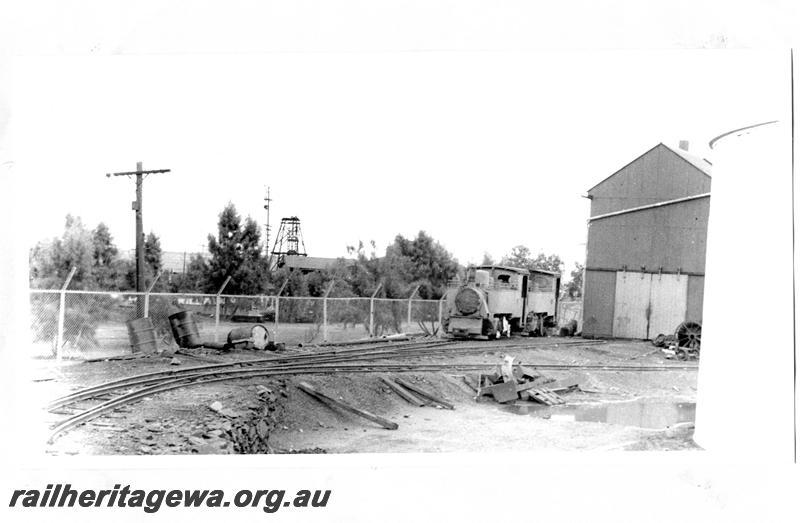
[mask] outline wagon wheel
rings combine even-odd
[[[685,321],[678,326],[675,333],[678,342],[678,346],[693,349],[699,350],[701,343],[701,324],[690,321]]]

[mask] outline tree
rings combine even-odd
[[[400,280],[405,280],[409,285],[420,285],[419,296],[423,299],[437,299],[444,294],[448,282],[457,275],[459,266],[455,258],[436,240],[421,230],[413,240],[406,239],[401,235],[396,236],[394,243],[388,247],[384,262],[384,271],[386,276],[395,277]]]
[[[195,254],[190,260],[186,267],[186,272],[182,274],[177,274],[173,276],[170,288],[170,292],[188,292],[201,293],[205,291],[209,268],[205,259],[199,254]]]
[[[67,215],[62,237],[38,243],[31,252],[30,261],[31,286],[41,288],[60,288],[74,266],[76,271],[70,284],[70,289],[89,289],[98,283],[97,267],[108,268],[113,262],[115,248],[105,226],[100,226],[93,232],[86,229],[80,218]],[[94,333],[98,324],[109,317],[112,306],[111,297],[101,295],[86,295],[70,300],[64,314],[64,340],[78,346],[95,345]],[[57,336],[58,301],[50,299],[52,295],[38,294],[31,297],[31,309],[35,339],[52,341],[54,350]]]
[[[162,268],[162,253],[159,237],[151,231],[145,238],[144,245],[144,262],[143,275],[144,276],[145,290]],[[119,290],[136,290],[136,259],[135,258],[117,262],[115,270],[118,282],[117,286]],[[154,292],[164,292],[170,287],[165,278],[159,279],[154,288]]]
[[[348,254],[355,257],[356,261],[354,266],[346,278],[354,295],[359,296],[366,297],[370,296],[377,286],[380,279],[379,260],[376,255],[376,248],[374,240],[370,242],[372,249],[369,254],[365,250],[363,242],[359,240],[358,247],[350,246],[347,247]]]
[[[495,260],[493,258],[488,252],[484,252],[482,260],[481,265],[493,265],[495,264]]]
[[[266,283],[265,264],[261,256],[260,229],[255,221],[248,216],[243,227],[240,217],[232,203],[228,203],[219,216],[217,237],[208,235],[210,259],[208,266],[205,290],[209,292],[216,292],[228,276],[232,277],[225,291],[234,294],[258,294],[264,290]]]
[[[30,256],[30,274],[31,286],[38,288],[60,288],[73,266],[77,269],[71,283],[71,289],[83,289],[91,287],[94,283],[93,268],[95,261],[95,247],[92,232],[85,228],[80,218],[67,214],[65,221],[65,227],[62,236],[48,241],[39,242],[33,249]]]
[[[541,251],[536,257],[532,257],[530,249],[523,245],[519,245],[512,248],[511,252],[502,258],[500,264],[515,267],[526,269],[537,269],[555,272],[563,273],[563,263],[558,255],[546,255]]]
[[[144,256],[146,272],[149,268],[149,271],[153,276],[161,270],[162,266],[162,251],[159,237],[151,231],[145,238],[144,247]]]
[[[108,227],[101,221],[92,232],[93,252],[93,267],[92,265],[93,276],[99,288],[105,290],[117,290],[121,282],[118,271],[125,270],[124,264],[120,264],[117,258],[118,250],[114,243]]]
[[[583,285],[584,265],[576,262],[575,265],[575,269],[571,271],[570,275],[571,279],[563,288],[563,297],[571,299],[580,298],[582,297]]]
[[[109,267],[118,254],[118,248],[113,244],[113,239],[108,228],[105,223],[100,222],[92,233],[92,238],[94,250],[93,255],[95,267]]]

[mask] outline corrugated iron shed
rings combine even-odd
[[[293,269],[299,270],[303,272],[309,272],[334,268],[337,264],[342,263],[348,267],[355,264],[355,260],[343,258],[328,258],[292,255],[287,255],[283,257],[284,266]]]
[[[595,337],[616,337],[651,338],[674,323],[673,328],[686,319],[701,321],[706,244],[711,178],[711,164],[680,149],[675,149],[660,143],[587,191],[591,201],[584,286],[583,335]]]

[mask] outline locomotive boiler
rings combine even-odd
[[[485,336],[492,339],[517,333],[531,336],[544,335],[548,327],[554,326],[560,285],[560,273],[541,270],[532,270],[496,265],[483,265],[468,269],[465,281],[457,281],[448,286],[446,300],[445,333],[455,337],[474,337]]]

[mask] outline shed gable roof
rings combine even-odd
[[[711,163],[704,159],[691,155],[685,151],[667,146],[663,143],[659,143],[632,160],[619,169],[596,184],[586,191],[589,194],[599,186],[611,179],[639,160],[655,151],[660,147],[676,155],[688,163],[704,176],[710,178],[711,167]]]
[[[688,152],[681,149],[676,149],[661,143],[661,145],[690,163],[704,174],[710,178],[711,176],[711,164],[708,160],[689,154]]]

